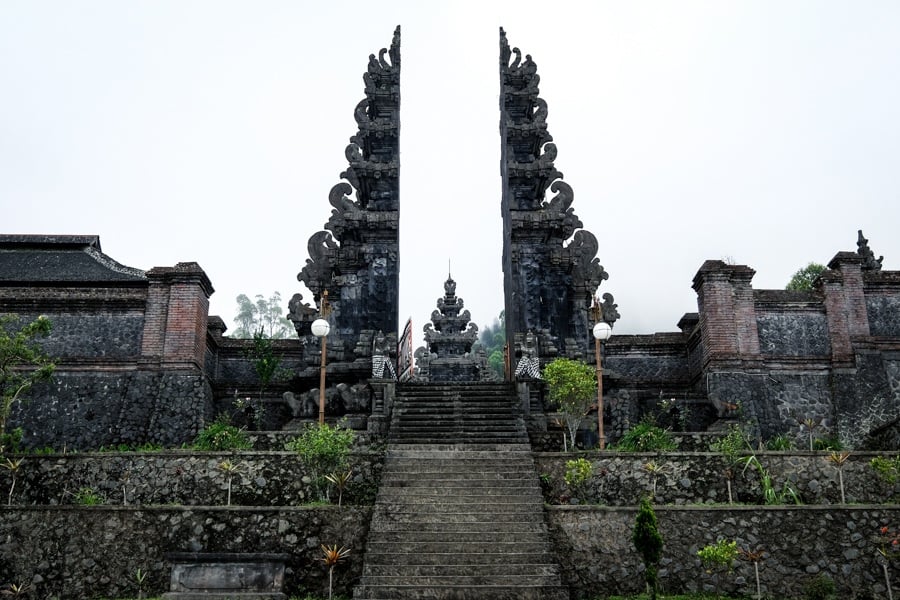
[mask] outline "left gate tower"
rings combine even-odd
[[[390,47],[371,55],[364,75],[365,98],[357,104],[354,114],[358,129],[344,152],[349,164],[328,196],[333,210],[323,230],[312,235],[308,242],[309,257],[297,277],[310,291],[319,309],[326,290],[331,330],[327,338],[328,374],[330,383],[358,383],[371,377],[373,347],[377,337],[381,349],[395,354],[398,324],[399,282],[399,226],[400,30],[397,26]],[[302,303],[301,297],[296,294],[289,305],[289,315],[302,339],[311,339],[310,324],[318,315],[318,310]]]

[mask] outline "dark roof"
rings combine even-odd
[[[99,236],[67,235],[14,235],[2,234],[0,238],[0,283],[91,283],[137,281],[147,281],[143,271],[122,265],[101,252]]]

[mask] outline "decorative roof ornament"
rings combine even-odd
[[[858,247],[857,254],[863,258],[862,270],[880,271],[882,268],[883,255],[876,259],[873,252],[868,245],[868,241],[864,236],[862,230],[858,230],[858,238],[857,245]]]

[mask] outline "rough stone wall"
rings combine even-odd
[[[866,299],[867,314],[872,336],[879,336],[896,338],[900,337],[900,295],[879,295],[877,296],[868,296]]]
[[[676,505],[722,503],[728,503],[728,487],[725,474],[729,466],[721,453],[699,452],[645,453],[605,453],[601,458],[594,454],[540,454],[535,457],[536,467],[541,475],[543,490],[547,504],[597,504],[613,506],[637,505],[643,496],[653,494],[655,503]],[[828,460],[828,454],[803,452],[795,453],[760,452],[755,454],[772,479],[779,492],[785,483],[789,483],[805,505],[840,504],[839,474],[836,466]],[[882,480],[868,463],[876,453],[853,453],[842,468],[846,502],[879,504],[896,501],[900,496],[900,485],[891,485]],[[735,503],[763,504],[764,500],[758,471],[732,465],[732,498]],[[565,483],[566,462],[582,455],[591,462],[593,475],[585,485],[574,488]],[[646,467],[650,462],[654,465],[654,473]]]
[[[759,331],[760,347],[762,355],[777,356],[830,356],[831,350],[828,337],[827,321],[824,314],[814,314],[790,312],[770,312],[757,314],[757,326]]]
[[[806,586],[818,576],[829,576],[834,582],[842,600],[874,600],[888,597],[883,572],[878,559],[876,536],[883,525],[893,528],[900,518],[900,509],[893,506],[860,505],[851,507],[682,507],[660,506],[654,508],[664,544],[659,575],[661,588],[668,593],[700,592],[747,596],[756,595],[754,564],[741,560],[736,561],[732,573],[707,573],[697,556],[697,550],[720,539],[736,540],[739,547],[749,550],[763,549],[765,554],[758,567],[763,596],[804,598]],[[599,593],[616,595],[644,591],[643,564],[630,539],[637,511],[634,507],[548,507],[546,512],[553,540],[559,552],[565,582],[570,585],[574,598],[594,598]],[[900,588],[900,571],[890,568],[892,589]]]
[[[237,465],[238,471],[232,480],[232,504],[254,506],[293,506],[318,500],[312,485],[312,474],[294,452],[242,452],[237,456],[231,452],[205,452],[166,451],[160,452],[59,454],[55,455],[25,455],[17,477],[12,502],[18,505],[57,505],[72,504],[76,491],[88,487],[104,498],[104,504],[120,505],[225,505],[227,496],[227,475],[219,466],[226,459]],[[343,503],[362,505],[373,503],[384,460],[383,453],[361,452],[350,455],[351,480],[343,495]],[[11,484],[11,474],[7,469],[0,472],[0,488],[5,498]]]
[[[61,311],[51,311],[40,313],[18,312],[19,324],[23,325],[32,321],[42,314],[51,320],[53,328],[51,335],[42,341],[41,345],[45,352],[58,361],[70,358],[136,359],[140,355],[142,334],[144,325],[144,316],[141,310],[128,309],[103,311],[98,313]]]
[[[208,380],[198,371],[133,371],[93,369],[87,372],[58,371],[50,382],[33,388],[27,401],[15,406],[9,426],[13,428],[21,425],[25,432],[24,443],[26,447],[36,448],[49,447],[87,450],[106,445],[152,443],[175,447],[193,440],[201,429],[213,418],[212,393]]]
[[[351,547],[351,555],[335,568],[334,587],[337,594],[352,595],[352,584],[361,576],[363,553],[371,512],[369,507],[192,507],[170,506],[140,507],[13,507],[1,506],[0,514],[0,581],[33,584],[34,597],[80,600],[137,596],[136,570],[149,574],[143,590],[148,595],[158,595],[168,590],[171,565],[164,556],[170,552],[274,552],[291,554],[285,576],[285,592],[291,596],[309,593],[327,596],[327,572],[322,565],[320,544]]]

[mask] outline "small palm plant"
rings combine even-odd
[[[7,596],[11,596],[15,598],[23,597],[27,594],[31,587],[29,584],[22,583],[18,584],[8,584],[1,589],[0,590],[0,594]]]
[[[322,560],[324,564],[328,569],[329,580],[328,583],[328,599],[332,600],[333,582],[333,571],[336,565],[350,554],[350,549],[342,546],[339,550],[336,544],[329,547],[323,544],[321,548],[323,552],[323,556]]]
[[[244,463],[238,463],[236,464],[227,459],[219,463],[217,468],[226,475],[227,498],[226,505],[231,505],[232,486],[233,477],[244,472]]]
[[[16,484],[17,476],[23,462],[22,457],[14,461],[8,457],[4,463],[0,463],[0,466],[10,471],[11,477],[11,483],[8,495],[8,505],[12,505],[12,496]]]
[[[755,550],[751,550],[740,548],[739,551],[742,558],[753,563],[754,567],[756,586],[756,596],[757,600],[762,600],[762,598],[759,571],[759,564],[764,557],[764,549],[758,548]]]
[[[841,504],[846,504],[844,482],[842,472],[844,466],[852,453],[844,451],[846,452],[832,452],[827,459],[830,462],[837,468],[841,499]]]
[[[148,573],[140,568],[138,568],[135,573],[135,577],[138,587],[138,600],[143,600],[144,596],[143,585],[147,577]]]
[[[337,472],[325,476],[325,478],[337,488],[339,496],[338,506],[341,506],[343,492],[349,483],[352,476],[352,469],[345,472]]]

